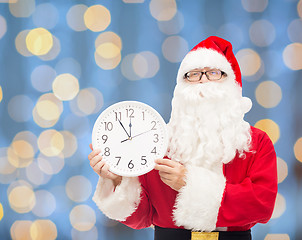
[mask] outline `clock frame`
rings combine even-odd
[[[131,177],[142,175],[152,170],[155,164],[154,160],[165,156],[167,150],[168,138],[166,123],[158,112],[147,104],[135,101],[123,101],[112,105],[102,112],[97,119],[94,125],[92,133],[92,143],[93,149],[101,149],[101,154],[104,160],[109,166],[109,170],[117,175]]]

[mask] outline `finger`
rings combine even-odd
[[[166,180],[172,180],[172,177],[174,177],[170,174],[165,173],[163,172],[159,172],[160,178],[162,178]]]
[[[93,148],[91,143],[90,142],[89,146],[92,151],[93,151]]]
[[[159,171],[162,172],[171,173],[173,170],[173,168],[169,166],[165,165],[156,164],[154,168],[154,169]]]
[[[93,166],[93,169],[97,174],[101,176],[103,171],[103,168],[105,164],[105,162],[101,161],[97,163]]]
[[[175,167],[178,163],[169,159],[156,159],[155,162],[156,163],[160,165],[164,165],[172,167]]]
[[[97,155],[90,160],[90,164],[93,168],[98,162],[101,162],[103,158],[101,155]]]
[[[97,150],[93,150],[88,156],[88,159],[91,160],[96,156],[100,154],[101,150],[102,149],[95,149]]]
[[[109,171],[110,167],[108,164],[105,164],[101,170],[102,177],[111,179],[115,179],[116,177],[114,173],[113,175],[113,173]]]
[[[163,181],[166,185],[170,186],[172,183],[173,182],[169,179],[168,179],[161,177],[162,183]]]

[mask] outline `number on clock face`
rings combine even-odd
[[[96,149],[100,148],[103,159],[110,167],[110,171],[119,175],[126,176],[136,176],[141,175],[150,171],[154,168],[154,161],[155,159],[164,157],[167,147],[167,135],[166,124],[162,118],[154,109],[147,105],[139,102],[131,101],[126,101],[115,104],[104,110],[98,118],[94,126],[92,140],[93,148]]]

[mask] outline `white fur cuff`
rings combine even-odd
[[[120,185],[114,190],[114,186],[111,180],[100,177],[93,198],[93,200],[101,211],[108,217],[112,219],[120,221],[124,221],[128,217],[136,210],[139,203],[140,202],[141,186],[137,177],[133,178],[128,177],[124,177]]]
[[[187,229],[191,229],[197,231],[213,231],[216,227],[217,218],[225,187],[226,181],[221,169],[218,173],[201,167],[191,166],[187,166],[188,173],[187,174],[186,185],[180,190],[176,200],[175,207],[173,214],[176,225],[185,227]]]

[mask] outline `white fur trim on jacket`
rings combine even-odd
[[[192,166],[187,166],[186,185],[179,191],[174,208],[173,214],[176,225],[185,227],[187,229],[191,229],[197,231],[212,231],[216,229],[216,224],[219,210],[223,196],[226,183],[226,181],[222,171],[218,173],[202,167]]]
[[[228,78],[235,80],[235,74],[232,68],[230,63],[225,56],[214,50],[209,49],[205,48],[200,48],[196,50],[189,52],[182,61],[179,69],[177,77],[177,81],[179,82],[183,80],[184,74],[191,70],[198,68],[202,68],[207,67],[220,69],[228,75]]]
[[[137,177],[123,177],[121,184],[114,189],[113,182],[109,179],[105,179],[99,176],[99,180],[93,198],[93,200],[101,211],[108,217],[112,219],[120,221],[124,221],[128,217],[136,210],[140,202],[141,186]]]

